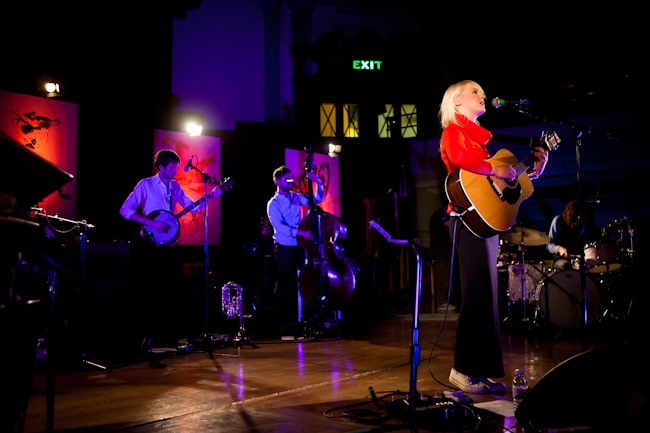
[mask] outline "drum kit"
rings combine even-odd
[[[516,319],[521,319],[521,323],[537,327],[543,324],[550,324],[562,329],[580,329],[583,325],[585,314],[589,325],[592,321],[625,320],[631,306],[631,300],[616,283],[627,269],[632,266],[633,245],[632,240],[634,234],[626,217],[612,223],[601,229],[602,241],[585,244],[583,267],[581,261],[581,256],[571,256],[569,269],[554,269],[552,260],[533,262],[526,261],[525,252],[527,247],[543,246],[551,240],[545,233],[530,228],[516,227],[500,234],[502,248],[499,256],[500,264],[508,263],[508,287],[507,291],[508,309],[503,323],[516,323]],[[611,231],[616,229],[620,235],[618,241],[611,241],[606,239]],[[510,246],[517,246],[517,254],[512,255]],[[582,304],[583,286],[587,301]],[[623,238],[626,231],[629,235],[629,242]]]

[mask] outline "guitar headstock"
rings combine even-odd
[[[561,140],[559,136],[556,132],[552,131],[546,132],[542,131],[540,139],[540,145],[548,151],[555,150],[559,147]]]

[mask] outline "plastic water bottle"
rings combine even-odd
[[[523,371],[517,368],[515,371],[515,375],[513,379],[512,386],[513,407],[515,411],[520,403],[526,395],[528,391],[529,387],[527,378],[524,375]]]

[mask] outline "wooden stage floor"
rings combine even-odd
[[[391,431],[451,432],[600,431],[588,424],[608,425],[612,423],[623,429],[641,424],[641,415],[647,412],[647,378],[641,390],[627,388],[624,375],[636,364],[638,341],[646,338],[637,331],[638,323],[591,323],[586,329],[562,330],[552,325],[510,318],[504,321],[502,338],[506,376],[501,379],[509,385],[505,394],[450,397],[448,375],[452,365],[456,314],[420,313],[415,321],[412,313],[382,308],[377,316],[340,336],[323,334],[315,338],[284,340],[264,326],[255,326],[254,319],[240,341],[233,335],[214,334],[212,344],[197,342],[192,351],[148,353],[115,347],[98,357],[87,356],[75,368],[36,368],[24,416],[24,432],[123,432],[136,433],[185,432],[326,433]],[[514,417],[509,384],[517,367],[524,370],[532,388],[519,410],[527,403],[526,412]],[[574,387],[564,382],[568,372],[577,375]],[[558,430],[558,424],[583,430]],[[522,419],[537,430],[522,426]],[[615,399],[618,403],[603,403]]]

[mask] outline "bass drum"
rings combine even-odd
[[[570,329],[580,329],[584,321],[584,313],[581,301],[582,292],[581,287],[581,272],[573,270],[565,270],[553,274],[545,280],[539,292],[539,304],[546,319],[556,327]],[[593,280],[587,275],[585,280],[586,286],[587,312],[588,323],[592,322],[600,312],[600,295],[597,287]]]

